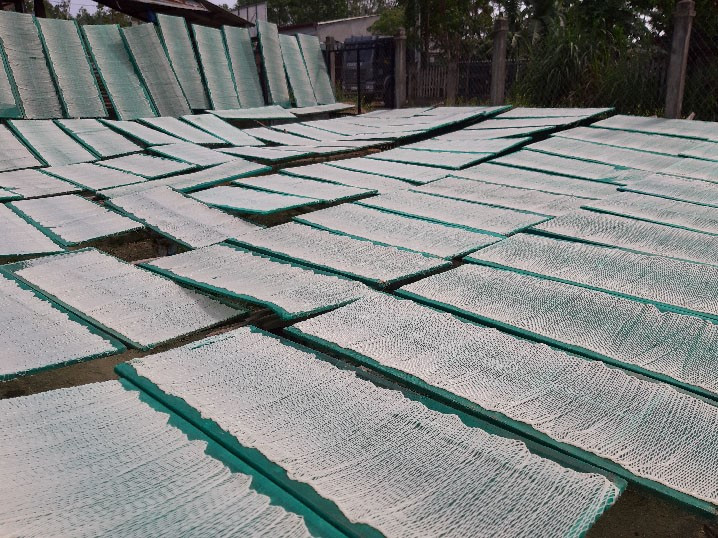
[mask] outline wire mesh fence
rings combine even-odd
[[[664,116],[674,24],[673,12],[661,12],[652,16],[661,24],[634,24],[631,35],[619,32],[616,25],[587,23],[585,12],[543,21],[538,26],[536,20],[514,21],[508,35],[505,90],[506,102],[518,106],[573,107],[614,107],[618,113]],[[479,50],[453,64],[446,62],[446,55],[437,51],[426,55],[409,49],[407,60],[408,96],[409,104],[489,104],[490,98],[494,31],[482,29]],[[718,14],[711,16],[704,3],[698,6],[691,34],[686,71],[682,115],[709,121],[718,121]],[[629,17],[638,18],[634,12]]]
[[[718,29],[713,33],[699,20],[694,24],[689,49],[683,105],[684,116],[694,114],[697,119],[705,120],[718,121]]]

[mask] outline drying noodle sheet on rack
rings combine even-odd
[[[184,536],[200,534],[258,536],[270,530],[273,536],[285,538],[309,538],[311,534],[303,518],[284,509],[276,500],[287,496],[250,468],[234,459],[229,464],[219,460],[226,453],[213,442],[191,429],[189,437],[175,425],[189,426],[164,408],[150,402],[124,382],[108,381],[1,401],[0,409],[5,419],[0,441],[3,481],[0,485],[0,495],[6,500],[0,508],[0,524],[7,533],[20,536],[53,536],[86,535],[102,536],[157,535]],[[134,503],[142,508],[130,510],[124,508]],[[18,444],[29,449],[18,454]]]
[[[191,112],[189,105],[170,63],[166,53],[160,41],[154,24],[141,24],[121,29],[122,35],[133,62],[136,67],[155,106],[159,116],[168,116],[177,117]]]
[[[195,344],[131,362],[123,371],[146,382],[160,398],[172,397],[184,400],[182,405],[203,418],[234,442],[254,450],[302,486],[307,493],[335,503],[345,523],[344,532],[409,538],[445,534],[456,536],[581,536],[618,495],[621,490],[602,475],[576,472],[530,452],[524,443],[465,425],[457,416],[433,410],[395,390],[388,390],[358,377],[353,371],[342,370],[318,358],[314,353],[291,347],[275,337],[246,327]],[[356,525],[368,526],[358,531]]]
[[[93,249],[85,249],[67,253],[38,258],[4,267],[12,274],[107,332],[138,348],[147,349],[182,336],[223,323],[244,314],[243,311],[232,308],[206,296],[186,289],[167,279]]]
[[[11,207],[30,222],[36,226],[44,233],[59,243],[66,246],[74,246],[96,240],[117,236],[142,229],[142,225],[77,195],[67,195],[12,202]]]
[[[265,106],[261,85],[259,79],[249,28],[242,28],[231,26],[223,26],[222,29],[235,85],[241,108],[253,108]]]
[[[3,67],[2,59],[6,60],[6,65],[18,97],[22,110],[22,117],[32,119],[63,118],[63,112],[45,56],[38,28],[32,15],[0,9],[0,43],[2,50],[0,54],[0,67]]]
[[[157,20],[163,43],[171,64],[189,104],[192,109],[209,109],[210,105],[202,79],[202,74],[196,56],[185,18],[157,13]]]
[[[89,61],[75,20],[67,20],[47,18],[37,18],[36,21],[51,70],[53,74],[59,90],[59,96],[67,117],[72,118],[95,118],[107,116],[107,111]]]
[[[157,259],[144,265],[149,269],[184,283],[218,294],[238,299],[269,308],[283,319],[296,319],[329,310],[371,293],[370,289],[359,282],[316,271],[281,260],[246,251],[230,245],[220,244],[172,256]]]
[[[718,319],[718,267],[659,256],[635,253],[620,249],[572,242],[525,234],[520,234],[489,246],[467,257],[469,261],[513,270],[523,274],[531,274],[552,280],[566,282],[657,305],[665,309]]]
[[[119,26],[115,25],[83,25],[81,28],[88,46],[88,51],[92,58],[117,116],[121,120],[129,120],[158,115],[145,86],[138,76],[128,51],[125,46]]]
[[[257,226],[225,213],[179,193],[167,187],[160,186],[155,188],[112,198],[110,204],[114,208],[143,223],[161,234],[190,248],[197,248],[214,244],[233,237],[237,237],[259,228]]]
[[[10,379],[18,376],[31,374],[43,370],[64,366],[71,363],[89,360],[122,352],[125,348],[121,343],[100,332],[64,309],[53,303],[16,280],[0,275],[0,319],[4,328],[3,333],[3,353],[0,359],[0,380]]]
[[[610,368],[601,362],[584,359],[492,329],[461,321],[453,316],[404,300],[381,294],[375,294],[332,312],[299,323],[289,331],[295,335],[307,335],[307,340],[353,358],[363,364],[397,375],[423,392],[439,394],[476,413],[522,429],[523,433],[555,446],[562,443],[580,450],[581,457],[612,466],[623,474],[664,492],[666,487],[675,491],[674,496],[705,509],[718,503],[718,467],[711,441],[718,433],[718,407],[667,385],[633,376],[618,368]]]
[[[220,29],[194,24],[192,27],[208,93],[212,108],[222,110],[240,108],[240,104],[231,70],[228,56],[225,47],[223,35]]]
[[[114,131],[104,124],[94,119],[70,119],[66,120],[57,120],[57,124],[74,138],[100,158],[106,158],[129,154],[142,151],[142,147],[136,144],[121,134]]]

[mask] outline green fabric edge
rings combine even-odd
[[[201,431],[193,423],[171,409],[171,405],[166,405],[152,394],[159,392],[142,390],[142,378],[136,375],[127,375],[130,370],[134,373],[134,369],[127,363],[118,365],[117,373],[121,376],[118,382],[122,385],[125,390],[137,392],[140,400],[156,411],[168,415],[167,424],[181,431],[191,441],[200,441],[206,443],[205,454],[219,461],[233,473],[244,473],[252,478],[250,489],[269,497],[271,505],[279,506],[302,517],[312,535],[318,537],[337,538],[345,536],[301,501],[284,490],[215,440],[212,436]]]
[[[66,315],[70,320],[83,326],[91,333],[100,337],[111,345],[114,349],[79,358],[72,359],[43,366],[17,372],[10,374],[0,374],[0,382],[34,374],[78,363],[118,354],[126,351],[127,347],[118,340],[110,335],[105,333],[50,298],[44,294],[33,288],[13,274],[4,270],[0,266],[0,274],[10,279],[21,288],[32,293],[37,298],[48,303],[53,308]]]
[[[443,262],[436,267],[423,270],[407,272],[401,276],[385,281],[381,281],[374,278],[361,275],[347,271],[339,270],[288,255],[266,248],[257,246],[245,241],[241,238],[230,238],[227,242],[237,245],[252,251],[266,254],[269,256],[287,260],[298,264],[328,272],[337,275],[342,275],[353,280],[357,280],[373,287],[383,288],[396,285],[411,279],[423,276],[428,276],[443,270],[451,266],[451,262],[438,257],[422,254],[424,257],[433,259]]]
[[[64,247],[71,247],[83,245],[104,239],[119,237],[142,230],[142,224],[137,228],[105,235],[98,236],[79,242],[68,241],[63,238],[25,213],[13,203],[8,203],[7,206],[16,214],[55,242]],[[92,200],[85,200],[101,208],[102,206],[91,201]]]
[[[511,271],[516,273],[540,278],[546,280],[564,283],[609,294],[615,296],[654,306],[660,310],[697,317],[710,321],[714,323],[718,323],[718,315],[691,310],[661,302],[621,293],[593,286],[586,285],[572,281],[548,276],[523,270],[506,265],[474,258],[470,255],[463,259],[468,262]]]
[[[171,339],[152,343],[147,345],[143,345],[133,341],[129,338],[110,328],[104,325],[90,316],[76,309],[65,303],[58,298],[19,276],[17,272],[25,268],[25,262],[17,262],[0,266],[0,273],[4,274],[22,282],[34,289],[49,299],[54,303],[59,305],[71,312],[88,323],[96,327],[126,344],[141,351],[146,351],[163,344],[203,330],[211,329],[240,319],[248,315],[248,311],[228,303],[220,298],[214,297],[197,290],[192,290],[212,299],[236,310],[237,314],[227,319],[191,332],[171,338]],[[90,250],[97,250],[89,247],[69,252],[57,254],[62,255],[75,253]],[[138,266],[119,260],[120,262],[136,267]]]
[[[178,275],[170,270],[160,268],[149,262],[138,264],[144,268],[176,281],[181,282],[191,287],[204,290],[208,292],[233,299],[238,299],[258,306],[267,308],[278,315],[282,321],[295,321],[318,314],[327,312],[356,301],[361,297],[302,312],[289,312],[272,302],[261,300],[252,295],[243,294],[186,277]],[[346,277],[300,264],[283,258],[277,258],[240,247],[227,241],[223,241],[217,244],[242,252],[261,257],[273,262],[297,268],[317,274],[338,278],[348,281],[354,281]]]

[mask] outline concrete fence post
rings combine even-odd
[[[404,28],[400,28],[398,34],[394,38],[394,52],[395,56],[394,61],[394,108],[402,108],[406,102],[407,95],[407,87],[406,48],[406,33]]]
[[[681,114],[684,91],[688,55],[693,18],[695,17],[695,2],[691,0],[681,0],[677,3],[674,15],[674,23],[673,36],[666,83],[665,117],[673,119],[680,118]]]
[[[335,38],[331,36],[326,36],[325,42],[328,60],[328,69],[331,82],[333,88],[337,87],[336,86],[336,67]]]
[[[505,17],[500,17],[495,20],[494,26],[493,47],[493,53],[491,71],[490,103],[494,106],[503,105],[505,100],[506,69],[507,53],[508,21]]]

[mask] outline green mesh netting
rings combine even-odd
[[[235,84],[241,107],[246,108],[261,107],[265,104],[252,45],[249,29],[223,25],[222,29],[233,75]]]
[[[211,104],[213,109],[232,109],[240,107],[240,103],[225,47],[222,34],[219,29],[193,24],[192,27]]]
[[[278,30],[275,24],[263,21],[257,21],[257,29],[259,40],[259,48],[261,55],[264,68],[263,71],[266,81],[269,95],[268,95],[270,103],[279,105],[286,108],[291,107],[291,102],[283,62]]]
[[[38,18],[36,21],[49,63],[52,72],[56,81],[61,101],[67,117],[72,118],[86,118],[107,117],[107,111],[81,39],[77,23],[73,20]]]
[[[81,27],[90,53],[117,116],[121,120],[128,120],[145,117],[156,116],[157,112],[144,84],[139,78],[122,38],[119,25],[87,25]]]
[[[164,46],[183,91],[192,109],[206,109],[211,107],[202,80],[200,69],[194,50],[185,19],[180,17],[158,14],[157,19]]]
[[[0,40],[9,72],[17,90],[23,112],[23,117],[33,119],[59,118],[63,116],[62,109],[43,50],[39,34],[32,15],[0,10]]]
[[[279,37],[280,46],[285,70],[297,107],[315,106],[318,104],[304,62],[297,40],[294,36],[281,34]]]
[[[155,26],[151,24],[143,24],[122,29],[122,34],[133,61],[160,115],[177,117],[191,112],[189,105],[158,36]]]
[[[313,89],[317,101],[319,105],[335,104],[336,102],[332,86],[318,39],[314,36],[303,34],[297,34],[297,38]]]

